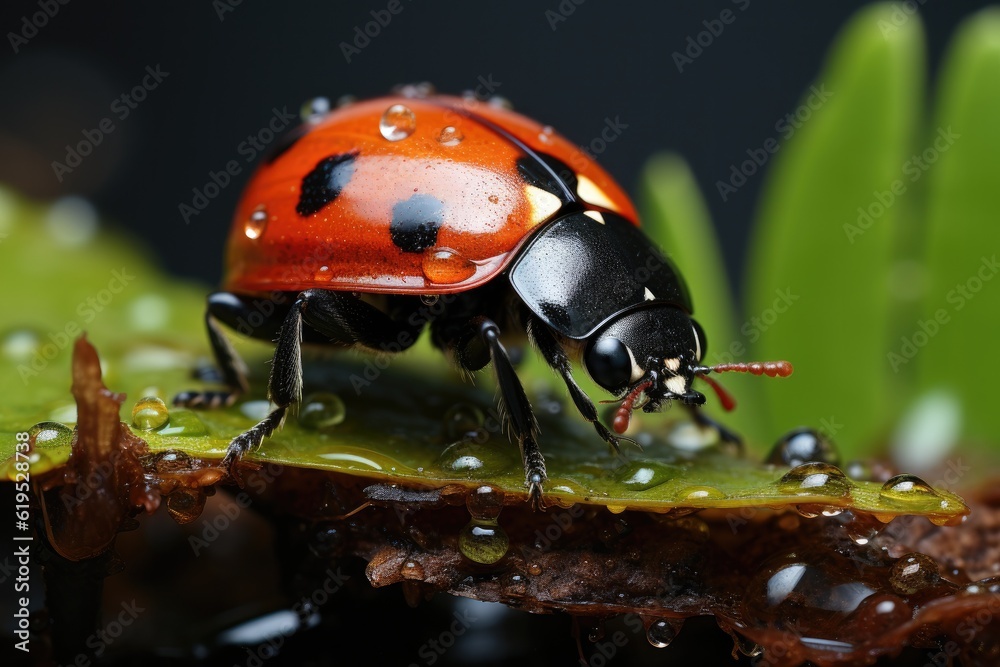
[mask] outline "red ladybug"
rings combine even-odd
[[[509,432],[519,445],[532,498],[539,499],[546,475],[532,409],[500,338],[528,337],[565,382],[575,405],[605,441],[617,449],[620,439],[601,423],[593,403],[572,378],[572,361],[579,361],[598,384],[623,401],[612,428],[623,434],[632,409],[642,402],[644,411],[660,410],[674,398],[689,407],[699,423],[711,423],[698,409],[706,397],[692,388],[693,377],[729,370],[782,375],[792,372],[787,362],[707,367],[700,365],[706,350],[705,333],[691,317],[693,307],[680,272],[638,228],[638,215],[626,194],[599,165],[551,129],[501,106],[466,98],[424,94],[425,88],[408,87],[410,93],[355,103],[326,113],[316,113],[286,138],[254,173],[237,208],[228,242],[224,290],[209,296],[206,323],[211,344],[229,392],[184,392],[174,402],[193,407],[227,404],[249,389],[245,367],[217,324],[235,327],[255,313],[253,301],[266,293],[286,293],[285,303],[250,334],[276,343],[267,396],[277,407],[255,426],[231,441],[225,463],[231,466],[279,427],[302,391],[301,346],[302,341],[382,351],[407,349],[427,326],[434,344],[470,373],[492,363]],[[449,295],[441,314],[429,322],[417,313],[428,295]],[[720,427],[723,438],[737,439]]]

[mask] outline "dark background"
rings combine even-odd
[[[769,2],[750,0],[677,3],[574,0],[451,2],[399,0],[403,9],[348,64],[341,49],[389,0],[325,3],[242,1],[230,11],[219,11],[220,2],[67,3],[14,54],[10,33],[23,32],[23,18],[39,11],[38,2],[4,1],[0,16],[4,37],[0,53],[0,181],[41,200],[76,194],[92,200],[102,217],[142,238],[171,272],[215,283],[220,278],[222,246],[234,205],[250,170],[236,147],[267,124],[275,107],[296,112],[303,101],[314,96],[378,96],[399,82],[430,80],[443,92],[460,92],[491,76],[519,111],[551,125],[583,146],[599,135],[608,117],[628,126],[598,159],[632,192],[643,163],[657,151],[676,150],[691,163],[723,240],[732,275],[740,275],[742,251],[763,177],[759,173],[724,203],[713,185],[769,137],[780,137],[773,125],[796,106],[818,71],[833,36],[862,2]],[[927,0],[919,4],[929,35],[929,59],[935,72],[947,39],[961,19],[983,3]],[[231,159],[240,160],[245,170],[187,225],[177,209]],[[106,116],[116,128],[60,183],[51,162],[66,160],[66,144],[76,144]],[[681,74],[671,57],[728,8],[736,18]],[[170,75],[122,121],[111,111],[112,102],[142,80],[147,66],[158,66]],[[561,7],[573,11],[553,28],[549,20]]]

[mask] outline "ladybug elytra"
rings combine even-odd
[[[715,425],[699,409],[706,397],[692,387],[693,378],[725,370],[787,376],[792,370],[787,362],[703,366],[706,336],[694,318],[690,296],[679,271],[639,228],[637,212],[624,192],[595,161],[549,128],[503,107],[458,97],[421,94],[392,96],[356,103],[311,117],[284,139],[252,176],[238,206],[229,239],[223,290],[209,296],[205,322],[228,392],[185,392],[174,402],[196,408],[230,403],[249,389],[245,366],[218,326],[245,322],[260,295],[278,292],[288,297],[250,335],[276,342],[267,394],[276,407],[260,422],[231,441],[225,463],[231,467],[278,428],[302,391],[302,342],[384,351],[404,351],[428,327],[432,342],[467,372],[493,365],[508,430],[519,445],[531,498],[539,500],[546,474],[532,409],[501,338],[526,336],[565,382],[575,406],[616,451],[632,410],[658,411],[675,399],[689,408],[698,423]],[[573,362],[580,363],[596,383],[622,401],[610,430],[600,421],[594,404],[573,378]],[[416,317],[424,297],[450,294],[432,320]],[[728,408],[732,402],[714,381],[708,380]],[[737,438],[719,426],[723,439]]]

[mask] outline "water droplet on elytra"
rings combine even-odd
[[[303,402],[299,410],[298,420],[300,425],[307,429],[314,430],[321,430],[341,424],[345,420],[346,414],[346,408],[341,398],[336,394],[325,392],[309,395]]]
[[[935,499],[940,497],[932,487],[920,478],[914,475],[904,473],[893,477],[885,482],[880,492],[880,498],[896,501],[913,502],[929,499]]]
[[[244,230],[246,237],[252,240],[258,239],[263,233],[266,227],[268,220],[268,214],[265,207],[259,206],[251,213],[246,222]]]
[[[509,539],[506,533],[499,525],[496,520],[480,520],[472,519],[462,530],[459,535],[459,550],[468,559],[481,564],[493,564],[503,558],[509,547]]]
[[[544,126],[538,137],[538,138],[542,143],[549,144],[552,142],[552,137],[554,133],[554,129],[550,126]]]
[[[442,145],[451,147],[460,144],[464,138],[464,135],[461,130],[453,126],[447,126],[442,129],[438,135],[437,140]]]
[[[28,430],[29,435],[33,442],[32,449],[39,448],[63,446],[71,444],[73,430],[69,427],[59,422],[51,421],[44,421],[36,424]]]
[[[898,593],[906,595],[912,594],[937,583],[940,577],[937,566],[933,559],[921,553],[910,553],[902,557],[892,565],[889,575],[892,588]]]
[[[380,132],[384,138],[390,141],[398,141],[409,137],[416,130],[416,118],[414,112],[407,106],[400,104],[394,104],[386,109],[380,120],[379,127]]]
[[[647,629],[647,639],[651,645],[657,648],[666,648],[673,640],[677,635],[683,623],[682,619],[673,620],[669,621],[664,619],[660,619],[653,622]]]
[[[331,108],[330,101],[327,97],[318,97],[305,101],[300,109],[300,117],[303,122],[315,123],[319,121],[329,113]]]
[[[775,465],[785,465],[793,467],[810,462],[819,462],[839,465],[839,455],[833,443],[826,437],[817,431],[807,428],[793,430],[776,443],[767,457],[766,462]]]
[[[799,495],[819,495],[840,497],[848,495],[851,489],[851,483],[846,476],[837,466],[826,463],[812,462],[799,465],[787,472],[776,484],[783,493]]]
[[[149,396],[143,398],[136,402],[132,409],[131,420],[132,426],[141,430],[153,430],[158,429],[165,425],[169,418],[169,412],[167,407],[163,400],[155,396]]]
[[[422,259],[422,269],[424,276],[429,282],[437,284],[455,284],[471,278],[476,272],[476,265],[455,251],[447,248],[438,248],[424,252]]]

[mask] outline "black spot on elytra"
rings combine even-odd
[[[393,208],[393,216],[390,228],[390,233],[393,243],[405,252],[417,253],[432,247],[436,244],[439,229],[443,221],[444,205],[439,199],[427,194],[415,194],[408,199],[397,203]]]
[[[517,170],[526,183],[544,190],[560,198],[563,203],[574,201],[577,185],[577,175],[566,163],[551,155],[544,153],[537,153],[542,161],[554,172],[555,176],[534,158],[530,156],[523,156],[517,160]],[[567,196],[566,189],[573,194],[573,200]]]
[[[350,180],[355,170],[355,160],[357,153],[353,152],[330,156],[323,159],[302,180],[300,197],[295,209],[299,215],[306,216],[314,214],[333,201]]]

